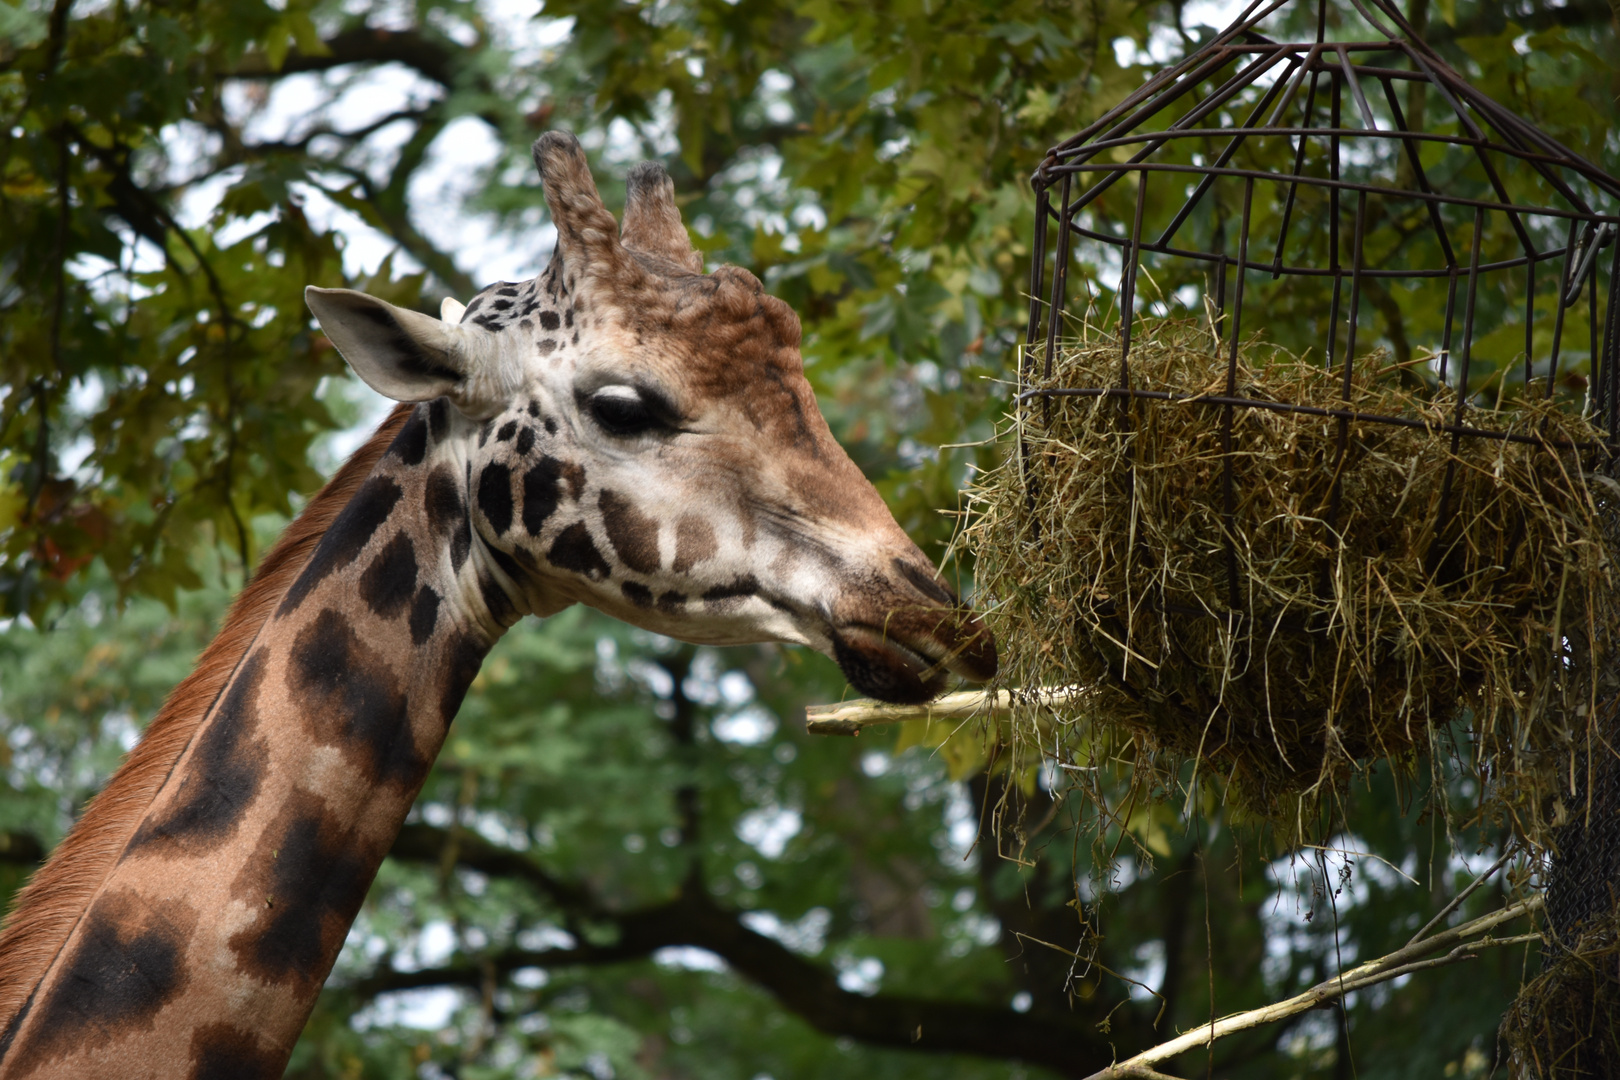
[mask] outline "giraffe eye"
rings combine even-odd
[[[629,386],[615,385],[601,388],[591,394],[588,400],[589,411],[598,424],[610,434],[620,436],[638,435],[665,426],[659,410],[637,389]]]

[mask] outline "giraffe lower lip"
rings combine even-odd
[[[916,704],[932,699],[944,689],[945,675],[944,668],[911,646],[902,643],[878,629],[856,625],[835,629],[832,634],[832,654],[853,687],[872,698],[899,704]]]

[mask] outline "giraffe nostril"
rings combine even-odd
[[[925,596],[941,604],[954,607],[960,606],[960,599],[940,582],[932,567],[922,568],[898,557],[891,560],[892,566],[903,577],[919,592]]]

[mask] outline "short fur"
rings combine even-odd
[[[0,936],[0,954],[9,961],[0,972],[0,1042],[65,942],[161,787],[280,599],[308,561],[318,541],[370,473],[411,413],[413,406],[401,404],[319,492],[266,555],[252,581],[239,594],[218,634],[203,652],[193,672],[175,688],[141,740],[105,788],[88,805],[77,824],[20,894]]]

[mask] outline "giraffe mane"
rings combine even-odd
[[[137,745],[45,863],[22,890],[0,933],[0,1043],[113,866],[170,772],[188,746],[277,603],[311,557],[318,541],[373,469],[415,406],[398,405],[372,436],[319,491],[266,554],[253,577],[235,599],[220,631],[202,652],[191,674],[175,687]]]

